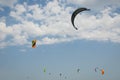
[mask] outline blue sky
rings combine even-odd
[[[120,9],[119,0],[109,0],[109,2],[106,0],[48,0],[18,0],[20,1],[14,0],[1,0],[0,3],[0,44],[1,42],[0,49],[0,80],[120,80],[120,75],[119,77],[120,72],[119,67],[120,69],[120,26],[119,28],[120,22]],[[86,7],[92,10],[89,12],[84,12],[78,15],[75,20],[75,24],[79,30],[77,31],[74,29],[71,23],[71,16],[73,11],[79,7]],[[94,71],[95,67],[104,68],[105,74],[102,76],[99,71],[97,73]],[[37,47],[33,49],[31,46],[31,42],[33,39],[37,39]],[[81,69],[79,73],[77,73],[77,68]],[[46,73],[42,72],[45,67],[46,69]],[[60,77],[59,73],[62,73],[62,76]],[[51,75],[48,74],[51,73]]]

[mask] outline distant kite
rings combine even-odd
[[[104,69],[99,69],[101,68],[97,67],[95,68],[95,72],[96,72],[100,71],[103,76],[104,74]]]
[[[45,67],[43,71],[44,71],[45,74],[46,71]]]
[[[62,73],[59,74],[61,78],[62,74]]]
[[[71,17],[71,21],[73,26],[77,31],[78,29],[79,28],[75,27],[74,22],[74,20],[77,14],[83,11],[90,11],[90,9],[84,8],[80,8],[76,9],[73,13]]]
[[[48,74],[51,75],[51,73]]]
[[[102,75],[104,75],[104,69],[102,69],[101,72]]]
[[[78,72],[81,70],[78,68],[77,71]]]
[[[36,41],[38,40],[32,40],[32,48],[36,48]]]

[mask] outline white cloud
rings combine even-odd
[[[57,0],[54,0],[53,2],[50,2],[46,5],[45,9],[47,12],[46,13],[50,15],[50,14],[57,14],[61,12],[61,8]],[[49,13],[51,13],[49,14]]]
[[[28,19],[29,17],[35,19],[36,20],[40,20],[44,18],[44,16],[43,9],[40,7],[42,6],[40,6],[38,4],[34,5],[28,6],[28,11],[32,13],[27,13]]]
[[[15,10],[18,15],[20,15],[26,11],[26,10],[24,6],[24,5],[17,4],[15,7]]]
[[[10,27],[6,27],[6,24],[4,22],[0,22],[0,35],[1,33],[0,37],[0,41],[5,39],[7,35],[11,34],[12,30],[12,28]]]
[[[3,6],[13,7],[13,5],[18,1],[16,0],[0,0],[0,4]]]
[[[120,7],[119,2],[120,4],[120,0],[67,0],[68,4],[74,4],[78,6],[79,7],[85,7],[89,8],[93,10],[99,11],[104,9],[105,7],[110,6],[114,8],[116,8]]]
[[[27,11],[25,7],[25,5],[18,4],[12,9],[14,10],[10,12],[10,16],[14,18],[19,21],[23,21],[24,19],[23,14]]]
[[[66,37],[62,38],[54,38],[44,37],[41,41],[37,41],[37,45],[42,45],[47,44],[45,45],[58,43],[65,42],[69,42],[76,39],[72,38],[64,38]]]
[[[19,21],[20,23],[9,25],[11,26],[7,26],[5,20],[0,22],[0,41],[2,44],[0,47],[14,45],[30,45],[32,39],[38,39],[37,41],[37,45],[50,44],[58,43],[62,42],[66,42],[76,40],[84,39],[88,40],[107,41],[115,42],[120,43],[120,26],[119,28],[120,22],[120,16],[118,13],[112,12],[112,7],[107,7],[100,11],[95,15],[88,12],[84,12],[88,14],[78,14],[75,20],[75,24],[78,28],[79,30],[77,31],[74,29],[71,23],[71,13],[74,9],[73,8],[69,6],[61,5],[63,3],[56,1],[58,0],[52,0],[54,1],[50,1],[43,7],[39,5],[34,5],[20,4],[16,4],[12,9],[10,13],[10,16]],[[83,1],[85,4],[85,2],[86,1],[81,0],[81,2]],[[8,42],[7,38],[10,37]],[[112,17],[111,15],[112,13]]]

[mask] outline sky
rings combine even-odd
[[[0,80],[119,80],[120,78],[119,74],[120,74],[120,35],[120,0],[62,0],[0,0],[0,58]],[[71,22],[71,15],[76,9],[81,7],[85,7],[91,9],[90,11],[83,12],[77,15],[75,19],[75,24],[78,29],[79,30],[75,30]],[[36,48],[31,48],[31,40],[37,39]],[[100,70],[95,71],[96,66],[100,69],[104,69],[105,73],[104,75],[101,75]],[[77,68],[81,70],[77,73]],[[46,69],[46,72],[43,70]],[[60,77],[60,73],[62,74]]]

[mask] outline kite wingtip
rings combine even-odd
[[[86,9],[89,11],[90,11],[90,9]]]
[[[78,28],[74,28],[77,30],[78,30]]]

